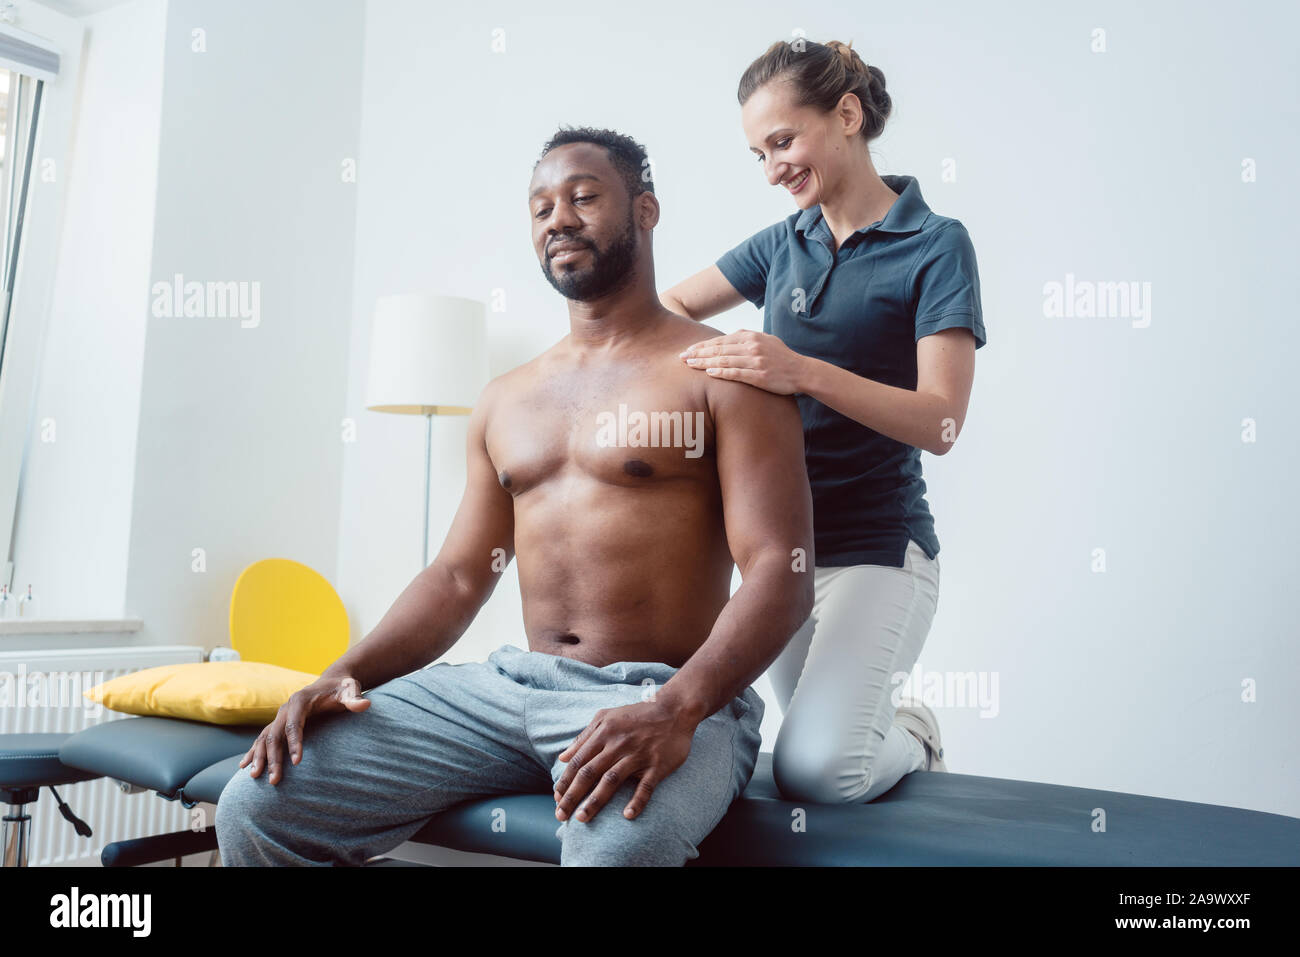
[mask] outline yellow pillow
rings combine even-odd
[[[171,717],[218,724],[267,724],[273,720],[279,708],[296,691],[317,680],[318,676],[265,663],[238,661],[217,661],[162,666],[142,670],[110,680],[85,691],[83,695],[111,710],[136,715]]]

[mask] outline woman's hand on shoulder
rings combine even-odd
[[[679,354],[689,366],[720,378],[737,380],[777,394],[787,395],[801,392],[809,359],[791,350],[779,337],[750,330],[740,331],[700,341]]]

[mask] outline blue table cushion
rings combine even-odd
[[[1122,793],[947,772],[913,772],[871,803],[848,805],[802,804],[781,800],[772,777],[772,755],[762,752],[748,787],[701,846],[695,866],[859,866],[902,865],[1159,866],[1300,865],[1300,819],[1275,814]],[[466,802],[433,817],[411,840],[463,850],[559,864],[560,848],[551,795],[510,795]],[[1094,808],[1106,811],[1106,831],[1093,832]],[[505,831],[492,828],[504,811]]]
[[[1078,866],[1300,866],[1300,819],[1276,814],[1125,793],[946,772],[913,772],[882,796],[867,804],[821,805],[783,801],[772,778],[772,755],[762,752],[746,790],[702,844],[694,865],[755,866],[993,865]],[[230,728],[164,718],[130,718],[106,723],[71,736],[59,750],[64,763],[193,801],[216,802],[260,728]],[[558,864],[561,850],[550,794],[510,794],[466,801],[431,818],[410,840],[453,849]],[[1094,830],[1097,808],[1105,811],[1105,831]],[[620,812],[608,804],[600,813]]]
[[[196,775],[216,762],[232,755],[246,753],[263,726],[228,726],[158,717],[130,717],[108,721],[73,734],[61,747],[59,755],[64,764],[154,790],[168,797],[177,797],[182,787]]]
[[[98,777],[98,774],[64,765],[59,758],[59,749],[70,735],[63,733],[19,733],[0,735],[0,788],[17,789],[73,783]]]
[[[240,771],[239,763],[245,752],[240,753],[216,763],[197,774],[183,788],[183,796],[187,801],[217,804],[222,791],[234,774]]]

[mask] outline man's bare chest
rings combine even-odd
[[[495,408],[486,430],[487,449],[502,485],[517,496],[554,479],[585,478],[619,486],[644,487],[671,480],[716,480],[713,425],[701,390],[692,387],[687,377],[695,372],[665,374],[652,365],[645,367],[528,379]]]

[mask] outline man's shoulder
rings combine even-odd
[[[692,382],[697,383],[702,392],[701,397],[716,421],[716,414],[724,405],[736,411],[749,409],[760,415],[763,409],[782,403],[794,404],[793,396],[780,396],[737,380],[710,375],[700,370],[683,366]],[[661,341],[667,345],[666,353],[674,362],[681,363],[676,353],[697,343],[726,335],[722,330],[704,323],[674,314],[669,314]]]
[[[561,344],[557,344],[529,360],[520,364],[489,380],[480,394],[480,403],[486,404],[526,388],[544,374],[548,365],[553,364],[555,351]]]
[[[674,313],[670,313],[666,316],[667,326],[667,337],[671,345],[679,346],[684,349],[688,346],[707,339],[725,335],[722,331],[706,324]]]

